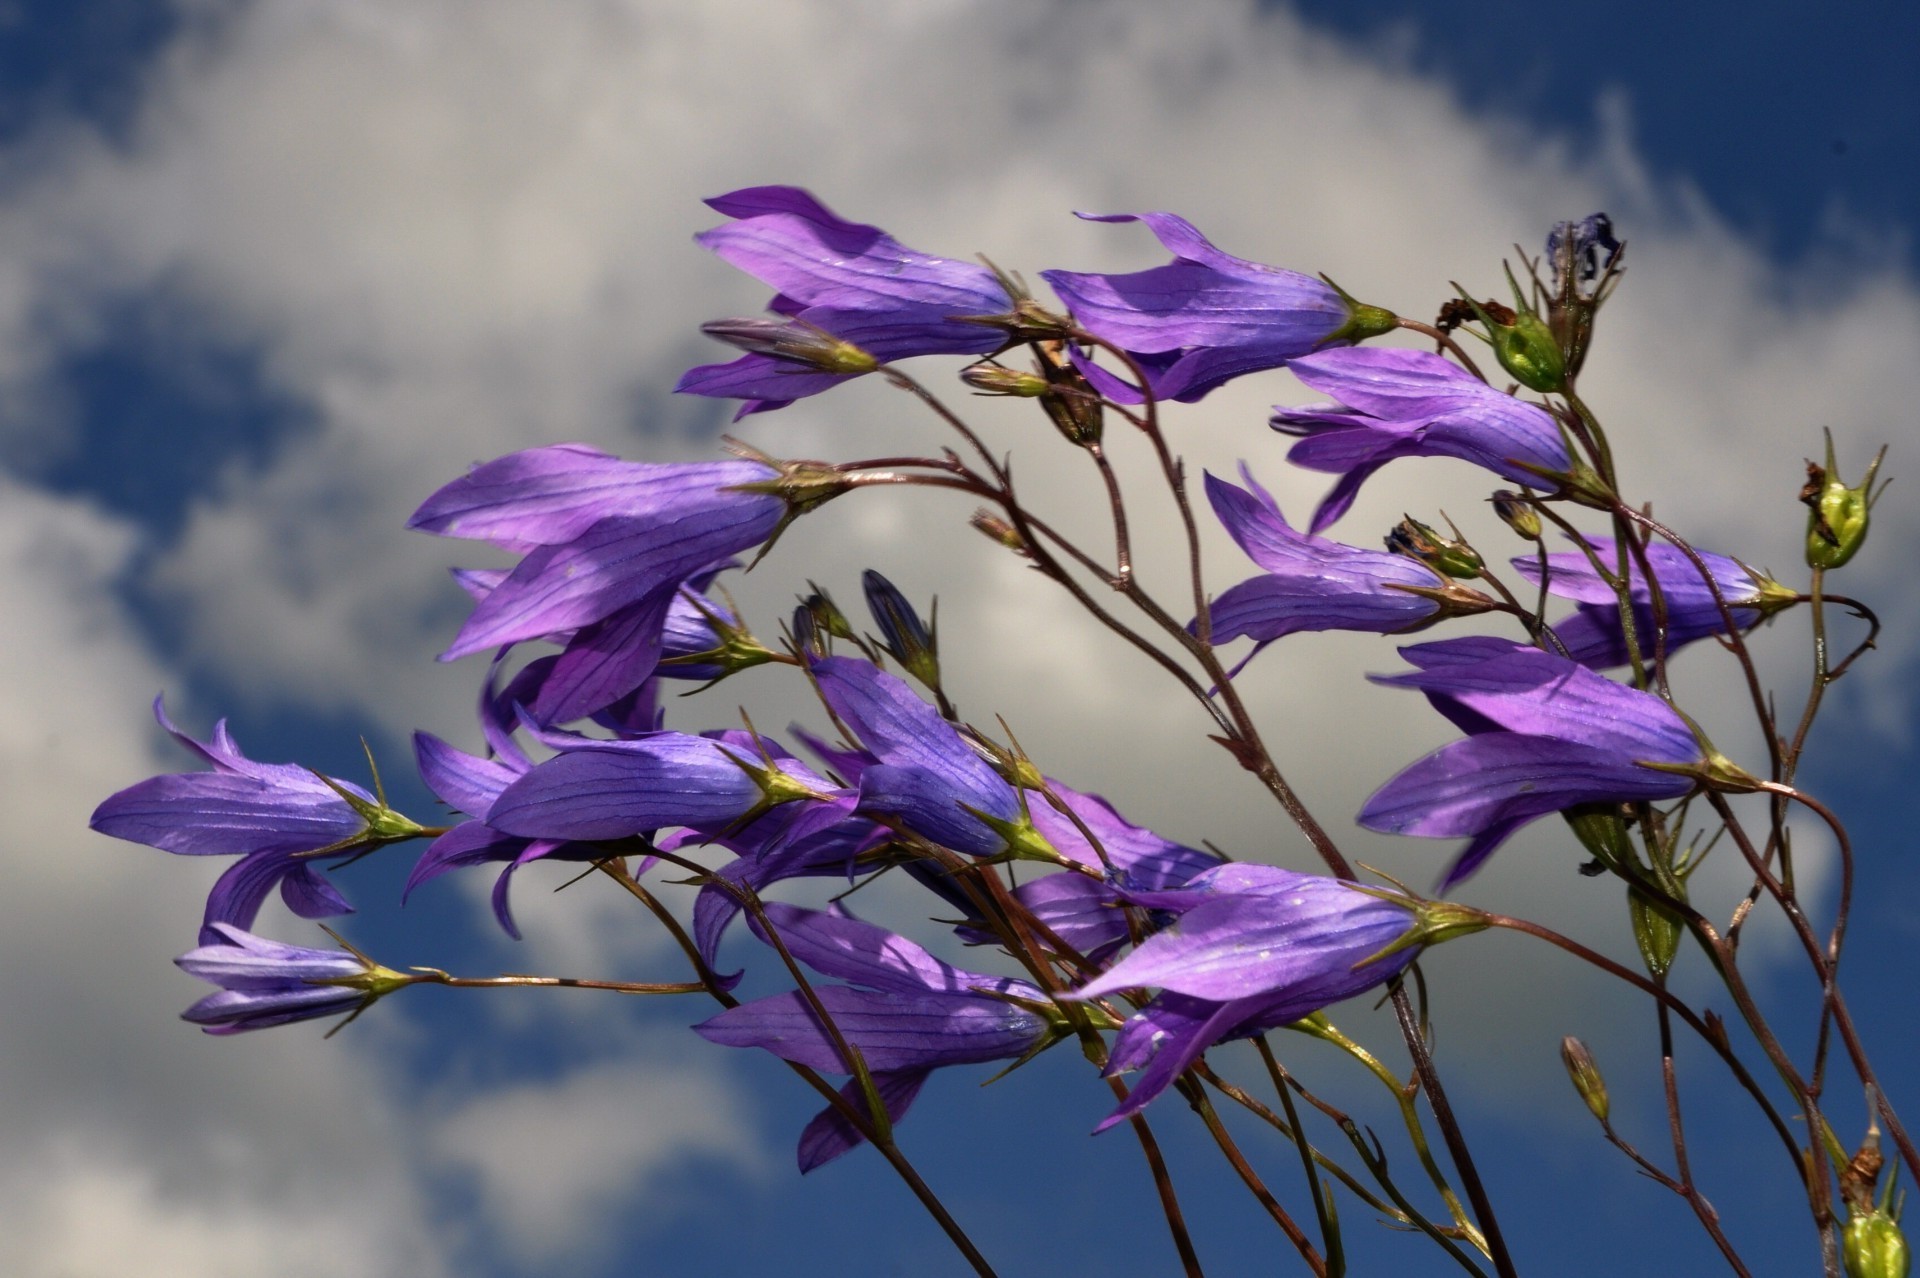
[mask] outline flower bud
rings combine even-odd
[[[1463,541],[1440,536],[1434,529],[1407,515],[1385,538],[1385,545],[1390,552],[1417,560],[1448,578],[1478,578],[1484,566],[1483,558]]]
[[[1496,515],[1513,531],[1524,540],[1539,541],[1542,535],[1542,522],[1537,510],[1520,495],[1509,490],[1499,490],[1493,494],[1491,499]]]
[[[996,395],[1029,398],[1035,398],[1048,394],[1049,384],[1046,378],[1037,372],[1015,370],[998,365],[982,363],[969,366],[961,371],[960,378],[964,383],[980,392]]]
[[[1871,508],[1880,494],[1872,487],[1887,448],[1883,447],[1871,462],[1860,485],[1850,487],[1838,478],[1831,434],[1827,435],[1824,467],[1808,461],[1808,479],[1799,496],[1810,511],[1806,541],[1806,562],[1812,568],[1829,569],[1844,566],[1864,543],[1867,535]]]
[[[973,528],[1008,549],[1024,555],[1028,549],[1025,538],[1007,521],[985,509],[980,509],[972,517],[969,522]]]
[[[1909,1251],[1898,1222],[1887,1210],[1877,1209],[1852,1216],[1845,1225],[1842,1236],[1842,1257],[1848,1278],[1907,1278],[1910,1267]]]
[[[1628,901],[1633,934],[1644,964],[1652,976],[1663,976],[1672,966],[1685,930],[1684,920],[1673,908],[1633,888],[1629,888]],[[1685,886],[1676,882],[1673,886],[1676,898],[1685,901]]]
[[[863,573],[862,582],[869,608],[882,633],[885,649],[905,671],[929,689],[938,689],[941,683],[936,634],[922,623],[913,607],[893,584],[876,570],[868,569]]]
[[[752,318],[735,318],[704,323],[700,328],[703,333],[745,351],[764,354],[812,367],[825,373],[851,375],[870,372],[879,367],[879,361],[865,350],[802,321],[781,321]]]
[[[1609,1119],[1610,1105],[1606,1084],[1588,1048],[1579,1038],[1568,1036],[1562,1039],[1561,1055],[1570,1079],[1575,1089],[1597,1120],[1604,1124]]]
[[[1514,309],[1492,302],[1476,302],[1469,298],[1464,299],[1487,331],[1487,336],[1502,367],[1521,384],[1535,391],[1548,392],[1563,390],[1566,379],[1566,361],[1559,340],[1546,322],[1527,304],[1509,269],[1508,276],[1515,300]]]

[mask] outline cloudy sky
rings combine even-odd
[[[709,194],[789,181],[921,248],[1017,268],[1138,269],[1164,257],[1142,228],[1076,222],[1070,211],[1177,210],[1234,254],[1332,275],[1361,298],[1423,315],[1459,282],[1490,292],[1500,256],[1561,218],[1606,208],[1632,242],[1632,267],[1583,385],[1617,437],[1631,494],[1713,547],[1787,573],[1797,560],[1800,463],[1831,426],[1849,477],[1882,441],[1904,474],[1919,390],[1917,19],[1888,4],[1870,28],[1753,19],[1751,5],[1574,9],[1489,3],[1470,25],[1434,25],[1414,3],[1201,3],[846,3],[182,0],[177,4],[0,4],[0,625],[15,677],[0,682],[2,894],[0,1269],[37,1278],[279,1274],[950,1273],[941,1242],[874,1158],[795,1177],[791,1144],[810,1108],[783,1071],[697,1043],[680,1028],[704,1011],[575,997],[416,991],[325,1042],[315,1027],[207,1040],[174,1019],[198,992],[168,961],[190,945],[211,868],[87,834],[92,804],[144,775],[186,766],[147,717],[155,692],[197,733],[225,714],[251,754],[364,779],[360,735],[389,763],[402,806],[428,803],[402,776],[412,727],[468,743],[477,663],[434,664],[463,608],[443,569],[471,555],[400,529],[419,498],[478,458],[569,439],[652,460],[711,456],[727,411],[666,393],[682,368],[715,357],[697,323],[758,308],[765,291],[694,247]],[[767,628],[809,578],[851,601],[869,564],[940,607],[952,687],[970,717],[1002,715],[1046,769],[1180,839],[1308,869],[1311,854],[1204,739],[1200,716],[964,527],[963,504],[862,493],[799,526],[739,590]],[[1658,1141],[1646,1012],[1513,938],[1480,938],[1431,957],[1442,1053],[1525,1270],[1608,1273],[1562,1254],[1628,1224],[1679,1273],[1708,1253],[1682,1208],[1600,1145],[1557,1071],[1559,1034],[1591,1036],[1637,1131]],[[1173,1261],[1125,1133],[1085,1140],[1106,1095],[1063,1052],[989,1088],[938,1078],[903,1132],[910,1153],[1007,1272],[1165,1274]],[[1847,583],[1893,623],[1882,649],[1836,697],[1811,783],[1850,815],[1868,877],[1848,965],[1896,1100],[1920,1096],[1910,1024],[1914,897],[1900,780],[1915,764],[1917,510],[1901,482]],[[440,881],[398,909],[405,854],[348,870],[353,937],[388,963],[672,980],[658,937],[609,894],[529,872],[515,901],[528,939],[513,945],[485,917],[483,882]],[[1447,736],[1413,698],[1358,681],[1394,662],[1387,642],[1308,636],[1255,664],[1246,684],[1288,773],[1336,830],[1379,779]],[[1708,1062],[1687,1059],[1705,1186],[1747,1246],[1808,1248],[1790,1193]],[[939,431],[878,386],[857,385],[738,428],[773,453],[840,458],[942,447]],[[1281,374],[1240,381],[1173,423],[1194,469],[1249,462],[1291,512],[1318,499],[1323,479],[1285,471],[1266,406],[1306,396]],[[1563,839],[1539,832],[1505,850],[1466,895],[1623,947],[1617,892],[1576,875]],[[1373,483],[1340,532],[1367,543],[1401,514],[1450,513],[1492,543],[1465,467],[1401,463]],[[1044,430],[980,408],[1043,507],[1092,528],[1095,495]],[[1189,1205],[1211,1273],[1266,1272],[1277,1240],[1234,1195],[1194,1190]],[[680,727],[807,716],[793,690],[769,676],[674,709]],[[1727,749],[1745,748],[1726,676],[1694,657],[1675,676]],[[1430,883],[1448,848],[1353,836],[1360,857]],[[1764,635],[1765,663],[1791,700],[1805,640],[1790,620]],[[1196,1188],[1220,1172],[1169,1104],[1161,1132]],[[1806,997],[1784,947],[1761,934],[1752,959],[1770,993]],[[1346,1220],[1357,1258],[1408,1255],[1355,1209]],[[1300,1066],[1363,1107],[1362,1082],[1303,1051]],[[1172,557],[1147,547],[1143,572],[1177,592]],[[313,931],[269,913],[261,928],[307,942]],[[1213,538],[1220,585],[1241,565]],[[1292,1151],[1262,1152],[1284,1186]]]

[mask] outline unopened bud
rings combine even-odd
[[[870,372],[879,367],[879,361],[864,349],[802,321],[780,321],[750,318],[736,318],[709,322],[700,326],[703,333],[740,349],[806,365],[826,373],[852,375]]]
[[[1568,1036],[1562,1039],[1561,1053],[1568,1075],[1575,1089],[1595,1117],[1604,1124],[1609,1119],[1610,1105],[1606,1084],[1588,1048],[1579,1038]]]
[[[1677,955],[1681,939],[1685,934],[1685,921],[1672,907],[1630,886],[1628,893],[1630,919],[1637,948],[1649,973],[1657,977],[1665,975],[1670,969]],[[1684,885],[1676,881],[1671,886],[1674,896],[1683,903],[1686,899]]]
[[[1016,397],[1033,398],[1047,394],[1049,387],[1048,379],[1036,372],[1016,370],[993,364],[976,364],[961,370],[960,377],[964,383],[983,393]]]
[[[1887,1210],[1877,1209],[1852,1216],[1845,1225],[1842,1237],[1842,1258],[1849,1278],[1907,1278],[1910,1268],[1910,1254],[1897,1219]]]
[[[1529,541],[1539,541],[1542,535],[1542,522],[1537,510],[1520,495],[1509,490],[1501,490],[1494,493],[1491,499],[1496,515],[1517,535]]]
[[[1871,508],[1886,485],[1875,491],[1874,482],[1887,448],[1883,447],[1868,467],[1860,485],[1850,487],[1838,478],[1831,434],[1827,435],[1824,467],[1808,461],[1808,480],[1799,497],[1810,509],[1806,542],[1806,561],[1811,568],[1832,569],[1845,565],[1866,541]]]
[[[1021,554],[1026,554],[1028,549],[1026,539],[1007,521],[987,510],[981,509],[972,516],[970,523],[973,528],[1005,547]]]
[[[854,631],[849,621],[828,594],[810,581],[811,593],[802,600],[801,605],[809,614],[814,625],[823,632],[834,637],[850,640],[854,638]]]
[[[862,583],[870,611],[881,631],[885,648],[906,672],[931,690],[941,686],[936,633],[924,625],[912,606],[895,586],[879,572],[869,569],[863,573]]]
[[[1483,558],[1464,541],[1442,537],[1431,527],[1414,519],[1409,515],[1387,535],[1384,543],[1390,552],[1417,560],[1448,578],[1478,578],[1484,566]]]
[[[1502,367],[1521,384],[1536,391],[1551,392],[1563,389],[1566,378],[1565,357],[1558,339],[1545,321],[1527,304],[1509,269],[1508,277],[1516,304],[1512,309],[1491,302],[1481,303],[1466,297],[1466,303],[1487,330],[1487,336]]]

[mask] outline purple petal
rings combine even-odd
[[[829,1106],[812,1119],[802,1133],[797,1150],[799,1169],[804,1175],[839,1157],[865,1142],[865,1138],[835,1107]],[[891,1123],[898,1123],[909,1110],[931,1072],[926,1070],[872,1072],[871,1080]],[[857,1080],[851,1080],[840,1089],[840,1095],[864,1112],[867,1099]]]
[[[507,788],[486,815],[488,824],[504,832],[539,838],[596,841],[626,838],[671,826],[723,826],[744,816],[759,800],[762,792],[730,753],[711,740],[674,733],[660,733],[636,741],[583,743],[542,763]]]
[[[924,993],[912,996],[838,985],[816,987],[815,994],[848,1043],[859,1050],[869,1069],[878,1072],[906,1071],[1007,1059],[1022,1055],[1049,1031],[1040,1016],[1008,1003],[971,994]],[[729,1010],[692,1028],[705,1039],[725,1046],[759,1047],[777,1056],[821,1071],[852,1072],[806,1000],[796,991],[760,999]]]
[[[1507,732],[1495,732],[1450,743],[1401,771],[1369,799],[1357,818],[1363,827],[1389,833],[1436,837],[1478,834],[1497,825],[1509,826],[1584,803],[1649,801],[1676,798],[1693,789],[1689,778],[1641,767],[1616,752],[1576,742]]]

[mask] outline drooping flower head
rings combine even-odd
[[[1168,212],[1082,216],[1097,222],[1144,221],[1175,259],[1165,266],[1124,274],[1042,271],[1082,328],[1132,354],[1147,372],[1155,398],[1193,402],[1232,378],[1282,365],[1309,352],[1390,331],[1395,317],[1379,308],[1361,306],[1321,279],[1235,257],[1218,249],[1185,220]],[[1101,388],[1114,397],[1138,398],[1102,379]]]
[[[712,331],[727,338],[744,322],[748,353],[729,363],[696,367],[681,377],[677,392],[745,400],[739,415],[770,410],[831,388],[884,364],[912,356],[934,354],[986,354],[1005,344],[1007,329],[967,318],[1010,314],[1016,304],[993,272],[982,265],[938,257],[907,248],[876,227],[844,220],[799,187],[767,186],[739,190],[706,202],[734,220],[696,236],[701,245],[777,290],[768,308],[787,322],[730,321]],[[839,345],[822,347],[822,337]]]
[[[184,971],[220,987],[181,1015],[210,1034],[226,1035],[356,1011],[386,993],[415,981],[413,977],[378,966],[342,949],[320,950],[270,941],[227,923],[215,923],[210,941],[174,960]]]
[[[1440,573],[1409,556],[1357,548],[1292,529],[1275,501],[1243,468],[1246,490],[1207,474],[1207,495],[1222,525],[1265,574],[1232,587],[1211,603],[1212,636],[1217,643],[1244,636],[1254,638],[1261,647],[1294,632],[1344,630],[1389,633],[1411,629],[1439,616],[1484,611],[1491,601],[1453,584]]]
[[[1489,386],[1441,357],[1417,350],[1372,347],[1331,350],[1291,360],[1289,368],[1304,384],[1338,402],[1297,408],[1278,407],[1271,423],[1276,430],[1303,437],[1288,453],[1294,464],[1342,477],[1315,512],[1308,531],[1319,533],[1346,511],[1368,476],[1397,457],[1442,456],[1466,460],[1508,480],[1539,487],[1574,467],[1559,427],[1546,411]]]
[[[1058,856],[1038,833],[1012,785],[963,738],[957,729],[897,678],[858,658],[830,657],[812,661],[811,668],[821,698],[879,762],[861,769],[859,780],[859,811],[866,815],[897,820],[914,833],[944,847],[973,856],[1017,855],[1053,861]]]
[[[1615,589],[1601,577],[1587,553],[1576,551],[1547,555],[1548,592],[1576,602],[1574,615],[1553,625],[1555,634],[1574,661],[1600,669],[1629,663]],[[1679,549],[1662,541],[1644,547],[1664,603],[1669,653],[1700,638],[1725,633],[1725,623],[1711,588],[1692,561]],[[1736,624],[1743,631],[1795,601],[1794,593],[1726,556],[1699,552]],[[1641,655],[1650,659],[1654,651],[1655,617],[1649,588],[1636,556],[1628,557],[1628,579]],[[1612,572],[1617,566],[1617,544],[1611,537],[1586,538],[1599,562]],[[1541,578],[1539,559],[1522,556],[1512,560],[1515,569],[1537,586]]]
[[[850,983],[814,987],[813,992],[848,1045],[857,1050],[878,1087],[891,1119],[902,1117],[929,1071],[946,1066],[1025,1058],[1060,1035],[1060,1026],[1041,1011],[1049,1002],[1043,991],[1027,982],[954,968],[905,938],[850,917],[770,902],[763,906],[767,921],[792,957],[824,975]],[[726,1046],[757,1048],[817,1070],[839,1073],[855,1072],[803,994],[793,991],[745,1003],[692,1027],[705,1039]],[[802,1170],[810,1170],[859,1142],[858,1130],[828,1110],[811,1124],[801,1146]],[[856,1089],[845,1092],[857,1107],[865,1101]]]
[[[469,574],[464,582],[479,601],[442,660],[536,639],[552,640],[563,646],[527,707],[543,723],[561,723],[584,717],[638,688],[658,665],[664,629],[681,586],[771,538],[792,514],[839,491],[831,477],[755,460],[678,464],[629,463],[576,443],[528,450],[484,464],[435,492],[412,517],[408,526],[436,534],[485,540],[524,555],[506,575]]]
[[[1116,1074],[1145,1067],[1127,1100],[1098,1126],[1100,1131],[1140,1111],[1215,1044],[1285,1025],[1393,979],[1413,959],[1426,938],[1417,902],[1365,892],[1342,880],[1237,862],[1205,871],[1183,888],[1135,896],[1140,903],[1180,912],[1177,919],[1075,994],[1089,1000],[1133,987],[1155,987],[1163,991],[1125,1023],[1113,1046],[1108,1072]]]
[[[1420,689],[1443,715],[1468,734],[1407,767],[1373,794],[1358,815],[1360,825],[1383,832],[1431,837],[1472,837],[1445,877],[1443,890],[1471,875],[1512,832],[1538,817],[1586,804],[1674,799],[1693,791],[1697,778],[1650,765],[1689,769],[1731,769],[1731,765],[1707,753],[1687,723],[1659,697],[1624,686],[1564,658],[1505,639],[1472,637],[1404,647],[1400,653],[1419,669],[1405,674],[1375,677],[1376,683]]]
[[[423,829],[356,785],[324,777],[299,765],[261,763],[245,757],[222,721],[216,724],[211,741],[202,743],[178,730],[157,698],[153,709],[162,728],[211,767],[211,771],[155,776],[108,797],[93,813],[89,826],[101,833],[184,855],[228,855],[240,858],[221,875],[207,898],[202,940],[218,944],[217,924],[249,928],[268,894],[277,886],[288,908],[303,918],[321,918],[352,912],[352,907],[318,871],[318,860],[351,857],[381,844],[416,837]]]

